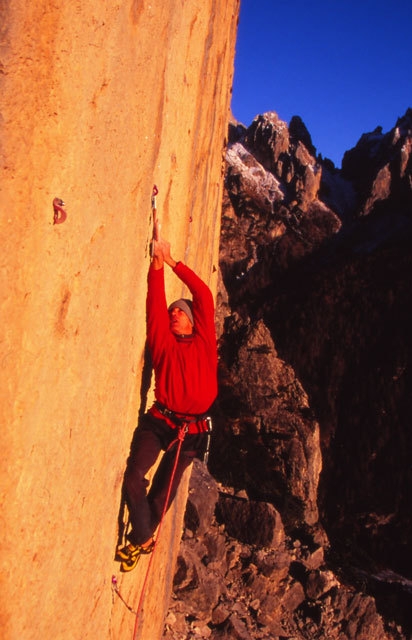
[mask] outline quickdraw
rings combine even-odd
[[[151,199],[152,205],[152,209],[155,210],[156,210],[156,197],[159,191],[156,185],[153,186],[152,197],[152,201]]]
[[[128,610],[136,615],[137,612],[129,605],[123,597],[119,590],[118,585],[117,579],[115,575],[112,575],[112,581],[111,579],[112,588],[113,592],[117,595],[124,604]]]
[[[153,232],[152,239],[150,246],[150,255],[153,256],[153,251],[154,247],[153,246],[154,240],[157,240],[156,226],[157,214],[156,196],[160,192],[155,184],[153,187],[151,199],[152,215]]]
[[[66,211],[62,208],[66,205],[65,204],[62,199],[58,198],[54,198],[53,203],[54,215],[54,219],[53,224],[60,224],[64,222],[65,221],[67,217]]]

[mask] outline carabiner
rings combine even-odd
[[[152,209],[156,209],[156,197],[159,191],[156,185],[153,186],[153,187],[151,203],[152,205]]]

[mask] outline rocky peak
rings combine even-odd
[[[294,117],[291,134],[286,123],[280,120],[275,112],[271,112],[257,117],[247,129],[236,124],[230,126],[231,133],[226,158],[226,194],[222,219],[221,244],[225,249],[225,258],[222,262],[222,274],[226,283],[233,280],[233,286],[228,285],[233,296],[237,287],[248,286],[255,288],[253,282],[256,272],[260,281],[259,287],[272,276],[264,273],[274,269],[283,270],[310,254],[338,232],[342,224],[341,218],[330,206],[339,191],[345,190],[345,180],[338,185],[336,177],[330,173],[329,201],[321,196],[322,176],[322,166],[311,153],[314,149],[311,144],[310,136],[300,118]]]
[[[296,116],[292,119],[290,128],[281,120],[275,112],[270,112],[257,116],[240,140],[263,167],[281,181],[284,186],[285,202],[293,201],[304,210],[309,206],[310,202],[316,199],[320,184],[321,174],[321,169],[314,157],[316,151],[311,142],[310,136],[305,126],[300,118]]]
[[[249,127],[246,132],[245,139],[246,146],[253,150],[257,158],[261,157],[263,163],[271,170],[276,172],[277,165],[282,155],[288,152],[289,148],[289,131],[286,123],[279,119],[278,115],[274,112],[268,112],[264,114],[257,116]]]
[[[395,214],[405,214],[410,211],[412,203],[412,186],[411,182],[412,160],[412,109],[408,109],[403,117],[399,118],[394,128],[386,133],[382,133],[382,127],[377,127],[373,132],[362,135],[356,146],[344,154],[342,165],[342,175],[352,181],[359,197],[359,216],[368,215],[376,210],[382,210],[388,201]]]
[[[305,125],[303,121],[300,117],[295,115],[291,119],[289,126],[289,132],[291,141],[296,144],[299,142],[301,142],[311,156],[314,157],[316,156],[316,149],[313,145],[312,140],[310,134]]]

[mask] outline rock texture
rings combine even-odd
[[[154,182],[159,187],[158,205],[165,236],[171,240],[176,255],[193,267],[216,289],[222,185],[222,154],[226,134],[239,0],[95,3],[38,3],[18,0],[1,4],[2,65],[1,82],[2,191],[1,198],[1,405],[2,412],[0,489],[2,502],[1,635],[5,640],[43,638],[72,639],[133,637],[134,617],[111,590],[111,576],[119,570],[113,561],[123,472],[139,409],[147,398],[140,398],[145,337],[144,312],[151,219],[150,199]],[[161,635],[171,582],[185,499],[183,494],[167,521],[154,570],[155,580],[149,585],[139,637],[152,640]],[[122,594],[133,607],[137,605],[142,577],[141,573],[118,578]],[[52,202],[57,197],[65,201],[66,220],[55,225]],[[184,292],[170,279],[169,296],[179,296]]]
[[[221,412],[216,421],[216,435],[213,452],[212,468],[217,475],[238,489],[246,489],[250,497],[261,500],[270,499],[281,511],[286,525],[293,527],[305,522],[312,524],[318,521],[317,500],[317,490],[321,464],[319,444],[319,427],[311,414],[307,397],[291,367],[279,358],[269,331],[263,322],[245,323],[235,316],[232,325],[228,323],[221,349],[221,367],[220,404]]]
[[[192,474],[183,536],[174,581],[174,592],[166,622],[163,638],[169,640],[209,639],[214,640],[274,640],[278,638],[317,639],[384,640],[401,637],[395,627],[388,633],[372,597],[361,593],[340,581],[326,565],[324,555],[324,537],[320,531],[314,537],[306,536],[302,530],[299,537],[286,537],[279,513],[269,503],[249,501],[246,497],[234,495],[218,485],[206,471],[201,463],[197,463]],[[258,519],[254,527],[250,518],[252,512]],[[262,535],[262,527],[268,535]]]
[[[288,127],[273,113],[259,115],[248,129],[236,122],[230,128],[221,234],[218,323],[221,330],[220,393],[215,415],[215,432],[209,467],[218,484],[209,499],[215,504],[210,529],[197,530],[196,518],[186,519],[165,639],[174,640],[185,638],[273,638],[408,639],[412,630],[410,541],[411,433],[411,288],[412,110],[408,110],[387,135],[378,130],[362,137],[357,146],[346,154],[341,171],[318,155],[301,120],[295,117]],[[201,573],[208,567],[209,601],[199,614],[193,604],[203,600]],[[194,489],[200,493],[191,508],[208,498],[201,481]]]

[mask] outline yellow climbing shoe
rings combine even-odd
[[[154,540],[151,540],[148,545],[142,546],[138,545],[134,545],[130,543],[122,548],[117,550],[116,556],[116,560],[121,561],[121,571],[126,572],[133,570],[136,566],[141,556],[152,552],[154,547]]]
[[[125,546],[121,548],[117,548],[116,555],[116,560],[121,561],[123,560],[127,561],[133,556],[138,554],[140,549],[139,545],[134,545],[130,543]]]

